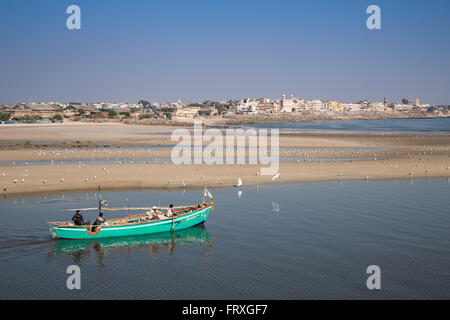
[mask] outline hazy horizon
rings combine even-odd
[[[136,103],[142,99],[153,101],[194,101],[239,99],[247,97],[279,99],[283,93],[301,98],[356,102],[362,100],[400,102],[402,98],[420,99],[421,103],[450,105],[450,22],[447,17],[450,7],[450,2],[443,0],[428,2],[423,0],[373,1],[334,1],[330,0],[308,1],[207,1],[203,0],[181,1],[102,1],[50,1],[3,0],[0,4],[0,38],[2,45],[0,52],[0,104],[53,101],[68,102],[123,102]],[[67,6],[77,4],[81,9],[81,30],[68,30],[66,26]],[[381,30],[368,30],[366,9],[371,3],[381,7]]]

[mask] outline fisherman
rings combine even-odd
[[[104,223],[105,221],[104,217],[103,219],[103,214],[104,213],[100,212],[98,217],[97,218],[94,222],[93,225],[100,225]]]
[[[80,210],[77,210],[74,216],[72,217],[72,221],[73,221],[75,225],[79,225],[80,226],[84,224],[84,219],[80,212]]]
[[[176,216],[176,214],[173,208],[173,204],[170,204],[169,208],[167,212],[167,216],[169,217]]]
[[[103,213],[101,212],[100,212],[98,217],[97,218],[92,224],[91,228],[91,232],[96,232],[97,228],[96,226],[95,228],[95,226],[103,224],[105,221],[103,217]]]
[[[154,220],[159,219],[158,214],[157,216],[158,211],[156,206],[153,206],[151,210],[152,211],[147,212],[147,215],[150,220]]]

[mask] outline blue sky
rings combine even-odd
[[[391,101],[400,101],[402,97],[420,98],[423,103],[450,104],[450,0],[400,0],[378,1],[348,0],[274,1],[254,0],[127,0],[71,0],[1,0],[0,5],[0,104],[34,101],[111,101],[136,102],[141,99],[166,101],[180,99],[184,101],[211,99],[234,99],[246,97],[260,97],[279,98],[284,93],[310,99],[357,101],[364,99],[380,102],[386,96]],[[75,3],[81,7],[81,30],[67,30],[66,25],[66,7]],[[381,7],[381,30],[367,30],[366,25],[366,9],[371,3]]]

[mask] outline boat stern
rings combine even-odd
[[[58,237],[57,233],[55,229],[56,229],[54,224],[50,222],[47,223],[47,224],[49,228],[51,235],[53,239],[58,239]]]

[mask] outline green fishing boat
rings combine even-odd
[[[108,219],[104,220],[100,225],[96,224],[88,224],[76,225],[72,221],[52,222],[47,223],[53,239],[97,239],[115,237],[123,237],[165,232],[181,230],[202,224],[205,222],[213,208],[214,201],[207,202],[203,200],[202,204],[168,208],[170,207],[134,208],[101,208],[105,202],[100,197],[98,211],[113,211],[128,210],[128,216],[122,218]],[[74,211],[78,210],[82,211],[97,210],[97,208],[84,208],[82,209],[69,209]],[[139,214],[131,215],[131,211],[142,211],[151,210]]]

